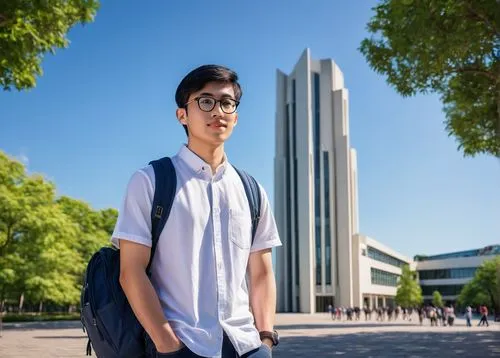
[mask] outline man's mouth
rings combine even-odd
[[[211,123],[207,124],[207,126],[216,127],[214,128],[219,128],[221,127],[226,128],[227,126],[226,124],[219,122],[213,122],[215,123]]]

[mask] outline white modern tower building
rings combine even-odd
[[[404,266],[409,265],[411,270],[418,271],[424,298],[429,301],[433,291],[439,290],[446,300],[454,301],[466,282],[470,280],[479,266],[486,260],[500,254],[500,245],[493,245],[482,249],[428,256],[419,255],[413,261],[370,237],[359,233],[358,222],[357,161],[355,151],[350,147],[349,134],[349,99],[342,72],[331,59],[313,60],[307,48],[290,74],[277,71],[277,90],[274,207],[276,220],[283,244],[276,252],[276,270],[279,312],[324,312],[329,304],[346,307],[394,307],[398,283]]]
[[[342,72],[332,60],[313,60],[307,48],[290,74],[277,71],[277,91],[274,205],[278,228],[284,244],[277,252],[276,265],[278,292],[278,311],[307,312],[323,311],[326,304],[349,306],[358,303],[354,301],[352,236],[358,231],[358,210],[356,160],[356,152],[349,145],[349,98]]]

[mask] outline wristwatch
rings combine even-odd
[[[273,344],[273,346],[277,346],[279,343],[279,336],[277,331],[275,330],[271,332],[269,331],[260,331],[259,333],[261,341],[262,340],[265,338],[267,338],[271,340]]]

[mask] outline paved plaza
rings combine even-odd
[[[459,318],[454,327],[430,327],[428,320],[423,327],[417,323],[400,320],[396,322],[354,321],[333,322],[327,314],[278,314],[277,319],[277,328],[282,338],[281,343],[274,351],[273,357],[308,357],[312,358],[335,357],[402,357],[406,358],[427,357],[500,357],[500,323],[491,323],[489,327],[465,327],[465,321]],[[84,357],[87,339],[78,322],[5,324],[0,341],[0,357],[7,358]]]

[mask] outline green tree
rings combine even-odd
[[[413,307],[421,305],[423,301],[422,293],[421,288],[417,281],[415,277],[415,272],[411,271],[409,266],[405,265],[402,269],[402,273],[399,279],[395,300],[397,304],[403,307]]]
[[[85,265],[92,254],[108,242],[117,217],[117,212],[114,208],[95,211],[86,203],[67,197],[56,198],[56,186],[38,174],[28,174],[23,164],[0,151],[0,309],[5,301],[18,302],[21,310],[25,301],[33,304],[38,303],[41,312],[44,301],[60,305],[76,304],[79,299],[80,288]]]
[[[438,292],[437,290],[433,292],[433,297],[432,304],[436,307],[443,307],[443,303],[442,296],[439,291]]]
[[[500,256],[498,256],[493,259],[484,262],[476,271],[474,278],[465,285],[458,298],[458,303],[463,306],[468,305],[475,305],[485,304],[489,307],[494,309],[498,316],[500,313],[500,287],[499,289]]]
[[[363,40],[360,47],[361,52],[375,71],[385,76],[388,82],[403,96],[411,96],[420,93],[434,92],[440,95],[446,116],[446,128],[450,136],[454,136],[458,142],[459,150],[463,150],[465,155],[472,156],[482,153],[500,156],[500,7],[497,0],[383,0],[374,8],[375,14],[366,26],[372,37]]]
[[[80,239],[76,244],[76,249],[85,262],[91,258],[92,254],[103,246],[109,245],[109,240],[115,225],[118,213],[116,209],[105,209],[101,211],[94,211],[87,203],[64,196],[57,200],[58,205],[62,210],[72,221],[78,230]]]
[[[0,86],[7,90],[14,86],[19,90],[31,88],[36,85],[36,77],[42,75],[41,61],[47,52],[55,53],[56,48],[68,48],[69,41],[66,35],[73,26],[79,23],[85,24],[93,20],[99,5],[98,0],[51,0],[37,1],[15,0],[2,0],[0,4]]]

